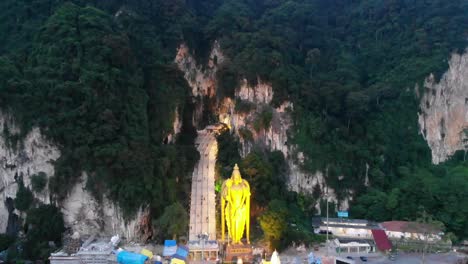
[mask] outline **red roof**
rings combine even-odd
[[[401,232],[405,232],[407,229],[408,222],[406,221],[389,221],[385,222],[382,222],[381,225],[384,229],[388,231]]]
[[[391,242],[389,240],[384,230],[378,229],[372,229],[371,231],[378,249],[382,251],[389,250],[392,248]]]
[[[400,232],[405,233],[405,232],[416,233],[421,233],[428,232],[435,233],[442,232],[436,226],[432,226],[428,224],[418,223],[419,222],[398,221],[389,221],[385,222],[382,222],[381,225],[386,231]]]

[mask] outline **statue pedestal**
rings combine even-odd
[[[253,253],[252,246],[249,244],[246,245],[242,244],[236,244],[234,245],[226,245],[225,258],[225,262],[228,262],[237,263],[237,261],[240,257],[242,259],[243,263],[252,263],[253,259]]]

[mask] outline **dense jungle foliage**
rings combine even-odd
[[[459,238],[468,237],[468,164],[460,152],[448,162],[437,166],[431,164],[429,148],[418,131],[417,117],[418,103],[413,88],[432,72],[439,77],[447,68],[447,62],[452,52],[462,53],[467,46],[468,4],[467,0],[364,0],[360,1],[316,0],[105,0],[2,0],[0,4],[0,104],[2,111],[13,115],[21,126],[21,134],[17,135],[7,129],[3,131],[13,145],[34,126],[39,126],[44,134],[60,146],[62,155],[55,165],[56,171],[49,183],[56,201],[63,199],[84,170],[88,174],[87,188],[99,198],[105,195],[118,202],[128,217],[141,206],[149,206],[157,219],[168,205],[179,203],[187,209],[190,186],[190,172],[199,156],[192,143],[196,133],[191,121],[193,102],[186,81],[172,62],[178,45],[185,41],[200,61],[206,60],[213,41],[218,40],[228,60],[218,75],[220,95],[231,95],[241,77],[254,84],[258,78],[273,83],[275,105],[287,99],[294,103],[295,130],[290,139],[306,157],[304,168],[310,172],[323,171],[330,186],[336,190],[340,200],[352,193],[356,197],[351,205],[351,216],[377,220],[414,219],[423,209],[445,224],[448,232],[452,232]],[[258,151],[242,159],[232,151],[224,157],[225,165],[234,161],[244,164],[244,173],[253,172],[256,165],[274,188],[288,174],[278,167],[278,154]],[[258,206],[283,216],[293,217],[311,213],[306,201],[318,201],[323,191],[316,187],[313,197],[285,196],[287,201],[302,205],[285,214],[280,201],[270,205],[270,189],[258,188]],[[176,107],[184,124],[175,144],[165,144],[170,133]],[[371,187],[363,185],[367,173]]]
[[[223,1],[206,27],[207,38],[217,38],[231,61],[224,68],[227,75],[234,73],[255,83],[258,77],[272,82],[275,94],[274,101],[280,103],[286,99],[295,102],[294,114],[296,131],[291,140],[306,154],[305,169],[309,171],[324,171],[328,185],[336,189],[339,200],[349,195],[349,190],[354,191],[356,199],[351,205],[351,217],[378,220],[415,219],[425,209],[445,224],[448,231],[461,238],[468,236],[468,209],[464,205],[468,200],[468,165],[462,152],[454,156],[450,162],[436,166],[431,164],[430,151],[418,131],[417,116],[419,102],[414,93],[414,86],[421,83],[430,72],[439,77],[447,68],[447,62],[452,52],[462,53],[467,46],[468,19],[468,1],[435,1]],[[315,201],[320,197],[321,191],[318,185],[314,190]],[[364,182],[367,173],[371,187],[365,187]]]

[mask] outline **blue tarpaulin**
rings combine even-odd
[[[117,262],[121,264],[144,264],[144,263],[148,258],[147,256],[140,254],[130,252],[126,251],[122,251],[117,254]]]
[[[185,246],[181,245],[179,245],[176,252],[173,256],[175,258],[181,259],[182,260],[186,260],[189,252],[189,248]]]
[[[169,257],[175,255],[177,251],[177,244],[176,240],[165,240],[164,244],[163,255],[165,257]]]

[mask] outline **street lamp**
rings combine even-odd
[[[204,256],[204,252],[205,240],[209,239],[208,238],[208,234],[206,233],[200,233],[202,234],[198,234],[197,236],[200,242],[201,239],[202,246],[202,250],[201,254],[202,262],[203,264],[205,263]]]

